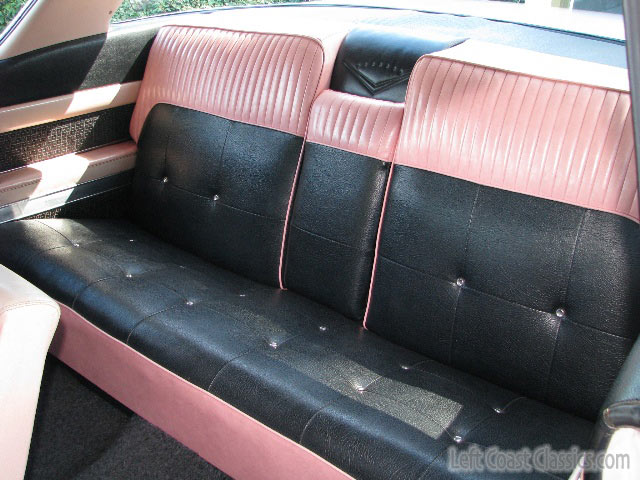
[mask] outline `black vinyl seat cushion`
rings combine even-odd
[[[292,292],[266,286],[212,265],[165,242],[125,220],[22,220],[0,226],[0,261],[82,315],[103,330],[192,383],[207,390],[265,424],[314,451],[356,478],[459,478],[447,470],[447,447],[475,444],[513,449],[549,444],[555,448],[586,447],[593,423],[504,389],[389,342],[330,309]],[[529,478],[560,478],[548,473],[534,472]]]

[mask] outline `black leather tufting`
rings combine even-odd
[[[133,210],[137,223],[168,241],[219,265],[267,284],[277,285],[281,246],[287,209],[303,138],[283,132],[233,121],[205,113],[161,103],[152,109],[145,122],[139,141],[139,149],[133,188]]]
[[[619,216],[479,185],[435,173],[398,165],[393,174],[382,231],[378,265],[367,326],[381,335],[442,362],[593,420],[640,330],[640,307],[635,296],[640,286],[640,232],[636,223]]]
[[[494,445],[515,449],[548,443],[557,448],[587,445],[592,423],[517,394],[393,344],[339,314],[297,294],[262,285],[212,265],[164,242],[125,220],[24,220],[0,226],[0,260],[111,334],[187,380],[211,392],[269,426],[314,451],[357,478],[459,478],[446,469],[446,449],[452,445]],[[556,478],[550,474],[534,473],[530,478]]]
[[[416,62],[422,55],[450,48],[464,41],[466,39],[440,38],[427,39],[412,35],[406,31],[371,27],[360,27],[351,31],[345,38],[337,56],[332,76],[331,89],[352,94],[396,102],[404,102],[405,95],[409,77]]]

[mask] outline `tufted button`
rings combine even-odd
[[[185,305],[189,306],[193,306],[194,304],[194,302],[190,300],[187,300],[185,303]]]
[[[494,410],[495,413],[500,414],[504,413],[504,410],[503,409],[499,407],[495,407]]]
[[[129,239],[129,242],[135,242],[135,239]]]
[[[73,243],[73,247],[80,247],[80,244],[78,243]]]
[[[456,285],[460,287],[462,287],[464,286],[466,282],[464,278],[460,277],[456,279]]]
[[[367,389],[363,386],[358,386],[360,385],[356,386],[356,390],[359,392],[363,392]]]
[[[168,183],[168,177],[165,176],[162,180],[163,183]]]
[[[327,329],[327,327],[325,326],[319,326],[319,330],[323,332],[325,332]]]
[[[270,343],[269,341],[269,346],[274,349],[278,347],[278,345],[276,341],[271,341]]]
[[[132,274],[128,273],[125,275],[125,277],[130,279],[131,277],[132,279]]]
[[[555,312],[556,317],[560,318],[564,318],[566,316],[566,312],[564,308],[557,308]]]
[[[456,435],[453,437],[453,441],[456,443],[461,443],[462,441],[463,440],[461,436],[457,435]]]
[[[410,370],[410,366],[406,365],[401,365],[401,369],[406,371],[409,370]]]
[[[213,197],[213,201],[218,201],[220,197],[218,196],[220,195],[216,194]]]

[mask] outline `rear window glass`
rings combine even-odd
[[[168,13],[212,8],[225,6],[254,5],[282,3],[287,3],[293,0],[218,0],[124,0],[112,17],[112,23],[118,22],[126,20]]]
[[[0,32],[4,31],[7,26],[14,18],[18,13],[25,3],[27,3],[27,0],[6,0],[4,1],[0,0]]]

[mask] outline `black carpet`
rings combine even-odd
[[[218,480],[229,479],[226,475],[175,440],[133,413],[52,357],[48,357],[46,364],[25,479],[34,480],[144,479],[177,480],[210,479]]]
[[[217,469],[173,439],[138,416],[133,416],[121,433],[107,450],[102,454],[100,458],[73,478],[77,480],[108,479],[156,479],[160,480],[185,479],[225,479],[229,478]]]

